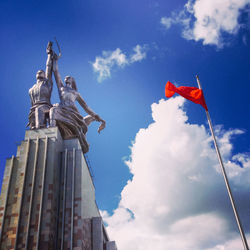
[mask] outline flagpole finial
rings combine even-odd
[[[196,76],[197,82],[199,89],[202,89],[198,75],[198,73]]]

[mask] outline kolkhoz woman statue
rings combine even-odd
[[[58,57],[53,51],[53,70],[59,94],[60,102],[61,103],[53,105],[49,112],[50,123],[50,127],[58,126],[63,138],[68,139],[77,137],[79,139],[83,152],[84,153],[88,152],[89,148],[85,135],[88,129],[88,125],[93,121],[101,122],[101,125],[99,127],[98,132],[105,128],[105,121],[103,120],[95,113],[89,108],[77,90],[76,82],[73,77],[69,76],[65,76],[65,86],[63,83],[60,75],[58,69]],[[76,100],[80,105],[89,115],[82,117],[75,105]]]

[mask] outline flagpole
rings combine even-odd
[[[208,122],[209,126],[212,136],[218,159],[220,164],[224,179],[228,193],[231,203],[234,213],[236,220],[240,233],[243,245],[245,250],[249,250],[248,244],[246,239],[244,231],[237,211],[231,190],[228,180],[228,178],[225,169],[222,159],[220,151],[215,137],[213,128],[209,112],[207,111],[209,110],[205,110],[206,112]],[[199,89],[201,89],[202,90],[200,82],[198,75],[196,75],[196,77]]]

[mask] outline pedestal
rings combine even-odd
[[[95,200],[95,190],[89,169],[81,149],[78,139],[63,140],[57,127],[53,128],[26,131],[25,139],[18,148],[17,155],[7,159],[4,175],[0,200],[0,249],[66,249],[107,250],[116,249],[115,243],[109,241],[98,209]]]

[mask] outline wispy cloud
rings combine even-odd
[[[135,53],[130,56],[130,63],[132,63],[140,61],[146,58],[146,48],[145,44],[144,46],[137,45],[137,46],[133,48],[134,52]]]
[[[161,21],[161,24],[166,28],[164,29],[169,29],[172,25],[172,24],[176,23],[176,20],[173,18],[166,17],[162,17],[160,23]]]
[[[121,194],[121,200],[117,208],[111,216],[104,210],[102,214],[105,221],[108,225],[107,229],[112,239],[116,240],[119,250],[152,250],[174,249],[179,250],[204,250],[241,249],[242,245],[239,235],[235,228],[235,222],[232,216],[232,212],[221,173],[219,169],[215,151],[212,145],[210,135],[204,126],[190,123],[184,109],[184,98],[177,97],[166,101],[162,100],[152,105],[152,116],[154,121],[147,127],[139,130],[132,145],[130,158],[126,163],[134,177],[128,181]],[[223,131],[221,127],[217,127],[217,135],[232,187],[237,197],[238,204],[241,209],[243,225],[247,226],[250,202],[249,198],[250,178],[250,156],[244,153],[232,155],[232,147],[231,138],[244,132],[240,130]]]
[[[219,48],[222,48],[226,43],[222,33],[233,35],[237,34],[241,26],[239,22],[239,17],[242,11],[250,2],[250,0],[189,0],[181,11],[177,12],[173,12],[169,17],[162,17],[160,22],[167,30],[174,24],[181,24],[183,29],[182,30],[182,35],[185,39],[190,40],[200,41],[201,40],[204,45],[215,45]]]
[[[107,78],[111,77],[111,71],[115,68],[122,68],[127,65],[134,64],[132,63],[138,62],[146,58],[147,45],[146,47],[146,45],[140,46],[142,45],[136,45],[133,49],[133,53],[127,56],[125,52],[122,52],[120,48],[115,49],[117,50],[111,51],[104,51],[102,52],[102,56],[97,56],[95,60],[92,64],[94,72],[98,73],[98,81],[100,82]]]

